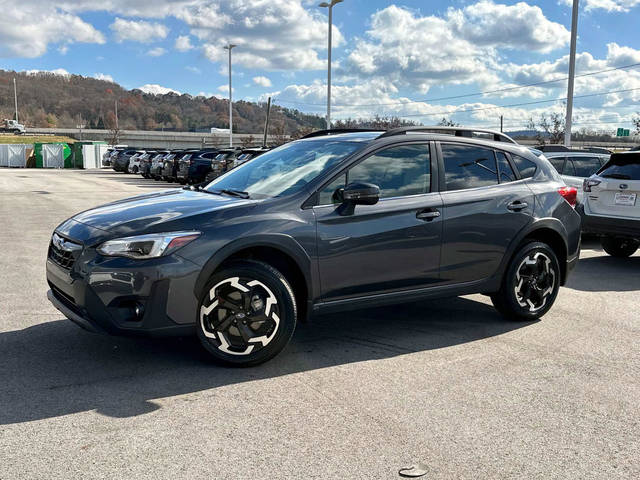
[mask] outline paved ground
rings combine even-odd
[[[262,367],[242,370],[221,368],[207,364],[194,340],[129,340],[92,335],[77,328],[49,305],[45,297],[44,262],[51,231],[59,222],[78,211],[111,200],[159,188],[159,183],[107,171],[37,171],[0,169],[0,479],[224,479],[394,479],[401,467],[420,461],[428,466],[428,479],[562,478],[581,479],[640,478],[640,298],[640,256],[616,261],[589,243],[568,287],[562,289],[555,307],[540,323],[515,324],[502,321],[483,296],[474,296],[322,317],[310,326],[300,326],[286,352]]]

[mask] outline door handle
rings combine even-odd
[[[518,200],[517,200],[507,205],[508,210],[517,212],[527,208],[528,206],[527,202],[522,202]]]
[[[430,221],[440,216],[440,212],[438,210],[432,209],[427,209],[429,210],[424,210],[420,211],[416,214],[416,218],[423,220]]]

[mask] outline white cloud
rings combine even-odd
[[[627,12],[640,4],[640,0],[583,0],[586,11],[601,9],[610,12]],[[563,3],[569,6],[573,4],[572,0],[563,0]]]
[[[76,15],[64,12],[57,9],[49,3],[35,3],[20,2],[5,7],[0,18],[0,57],[11,57],[34,58],[45,54],[49,44],[63,43],[62,50],[67,45],[74,42],[85,43],[105,43],[105,39],[102,33]]]
[[[60,76],[68,77],[71,75],[67,70],[62,68],[57,68],[59,69],[49,70],[45,70],[33,69],[24,71],[27,75],[48,74],[52,74]]]
[[[112,76],[107,74],[99,73],[95,73],[93,76],[94,79],[115,83],[115,82]]]
[[[257,77],[253,77],[253,83],[258,86],[265,87],[267,88],[272,86],[272,83],[270,79],[264,76],[255,76]]]
[[[539,51],[545,53],[565,46],[570,41],[570,32],[561,24],[548,20],[545,16],[540,7],[521,2],[514,5],[497,4],[490,0],[483,0],[460,9],[449,8],[447,15],[450,24],[454,32],[475,45],[501,48]]]
[[[175,46],[174,44],[175,49],[181,52],[185,52],[190,50],[194,48],[192,44],[191,45],[190,37],[188,36],[178,36],[175,41]]]
[[[114,33],[115,38],[117,42],[129,41],[133,41],[145,43],[149,43],[153,41],[163,39],[167,37],[169,31],[167,27],[159,23],[154,23],[143,21],[126,20],[121,18],[116,18],[114,22],[109,27]]]
[[[198,75],[202,73],[200,69],[198,67],[192,66],[186,66],[185,69],[195,74],[199,74]]]
[[[181,95],[181,92],[173,89],[156,84],[146,84],[137,88],[145,93],[149,94],[158,95],[162,95],[170,93]]]
[[[167,49],[160,47],[156,47],[147,51],[147,55],[154,57],[158,57],[163,55],[167,53]]]
[[[191,27],[191,33],[203,42],[203,52],[211,61],[225,62],[228,54],[223,48],[224,44],[233,43],[239,45],[234,51],[234,63],[255,69],[270,70],[304,70],[323,69],[327,65],[318,56],[318,51],[326,51],[326,18],[322,12],[308,10],[302,5],[301,0],[274,1],[256,0],[230,0],[223,2],[201,2],[184,8],[175,15]],[[334,26],[334,45],[338,46],[345,42],[338,28]]]
[[[222,84],[224,85],[220,85],[217,89],[220,93],[221,92],[228,97],[229,89],[229,88],[228,84]],[[235,92],[235,88],[232,88],[232,92]]]

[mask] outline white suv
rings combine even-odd
[[[583,232],[600,235],[603,249],[610,255],[618,257],[627,257],[635,253],[640,245],[640,203],[638,198],[640,194],[640,152],[613,153],[608,162],[595,174],[584,180],[583,188],[584,192],[584,202],[577,208],[583,218]]]
[[[587,152],[579,152],[570,151],[546,152],[543,154],[552,164],[561,175],[567,185],[578,189],[578,203],[584,203],[584,196],[582,191],[584,180],[599,171],[604,164],[609,160],[610,155],[606,154]]]

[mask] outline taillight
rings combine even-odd
[[[571,207],[575,208],[577,203],[577,189],[573,187],[563,187],[558,189],[558,193],[571,205]]]
[[[591,192],[592,187],[599,185],[601,182],[600,180],[596,180],[587,178],[583,182],[583,191],[586,192]]]

